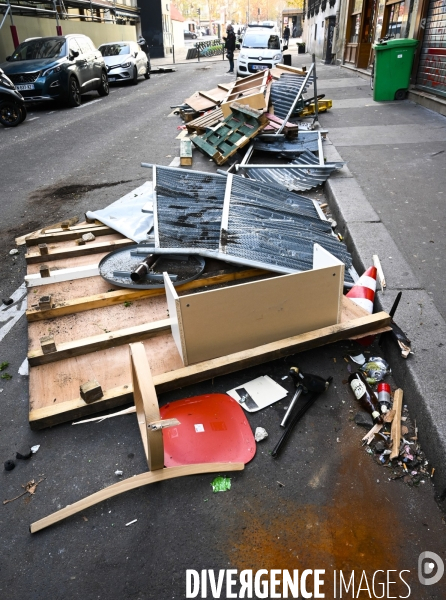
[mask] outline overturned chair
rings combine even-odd
[[[34,533],[102,501],[132,489],[174,478],[197,474],[239,471],[244,469],[244,465],[254,457],[256,450],[256,444],[249,424],[242,409],[236,401],[224,394],[213,394],[186,399],[170,403],[160,409],[143,343],[129,344],[134,399],[137,418],[149,470],[103,489],[50,515],[31,524],[29,532]]]

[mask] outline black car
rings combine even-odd
[[[184,30],[184,38],[195,39],[197,39],[197,35],[195,32],[188,30]]]
[[[33,38],[20,44],[11,56],[7,57],[7,61],[0,66],[27,102],[34,102],[52,100],[63,100],[71,107],[79,106],[81,102],[81,94],[94,90],[98,91],[99,95],[104,96],[109,95],[109,89],[106,65],[100,52],[94,45],[90,38],[81,34],[72,34],[63,36]]]

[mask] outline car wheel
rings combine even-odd
[[[133,74],[133,78],[131,80],[131,84],[133,85],[137,85],[138,81],[138,74],[136,66],[134,68]]]
[[[20,122],[23,122],[26,118],[27,114],[27,110],[25,106],[26,105],[20,106],[21,116]]]
[[[20,106],[14,102],[8,101],[0,103],[0,123],[5,127],[14,127],[22,122],[22,112]]]
[[[146,73],[144,74],[145,80],[150,79],[150,65],[148,62],[146,69]]]
[[[71,77],[69,81],[68,92],[67,102],[70,107],[76,107],[80,106],[81,102],[81,96],[79,84],[75,77]]]
[[[105,96],[109,95],[109,84],[107,74],[103,71],[101,75],[101,81],[100,85],[98,89],[98,94],[101,96]]]

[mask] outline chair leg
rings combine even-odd
[[[165,468],[150,472],[140,474],[114,484],[105,488],[46,517],[35,522],[30,525],[30,532],[34,533],[83,510],[102,501],[130,490],[157,482],[184,476],[209,473],[220,472],[239,471],[244,469],[244,463],[209,463],[207,464],[201,464],[187,465]]]

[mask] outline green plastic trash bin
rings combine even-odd
[[[405,98],[410,81],[410,76],[415,52],[418,44],[418,40],[412,39],[391,39],[374,45],[375,55],[373,98],[376,101],[386,101],[401,100]]]

